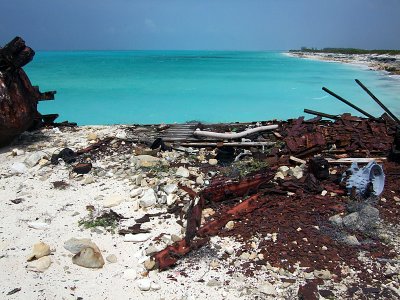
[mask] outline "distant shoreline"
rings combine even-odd
[[[299,51],[290,51],[285,53],[288,55],[294,57],[319,60],[325,61],[338,62],[358,65],[365,66],[372,70],[379,71],[384,71],[391,75],[395,75],[400,76],[400,54],[379,54],[375,53],[363,54],[332,53],[328,52],[321,52]]]

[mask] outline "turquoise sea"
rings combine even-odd
[[[316,61],[289,57],[285,53],[273,52],[197,51],[103,51],[49,52],[37,52],[33,61],[25,69],[34,85],[39,85],[42,91],[57,90],[56,100],[40,102],[39,109],[41,113],[60,113],[59,121],[67,120],[81,125],[90,124],[178,123],[196,120],[205,122],[254,121],[274,119],[285,119],[304,115],[303,109],[307,108],[331,114],[339,114],[345,112],[357,113],[320,89],[324,86],[328,88],[372,114],[379,116],[383,112],[354,81],[357,77],[384,103],[395,113],[400,116],[400,79],[353,65]]]

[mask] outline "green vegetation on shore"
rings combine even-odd
[[[322,53],[326,53],[347,54],[381,54],[396,55],[400,55],[400,50],[386,50],[382,49],[378,50],[371,50],[352,48],[322,48],[324,49],[311,48],[303,47],[299,50],[289,50],[289,52],[305,52]]]

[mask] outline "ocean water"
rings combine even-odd
[[[354,79],[359,79],[384,103],[395,113],[400,116],[400,79],[357,66],[337,63],[330,63],[289,57],[285,53],[273,52],[195,51],[104,51],[46,52],[37,52],[33,61],[25,69],[34,85],[39,85],[41,91],[56,90],[56,101],[40,101],[39,110],[42,114],[53,113],[60,113],[59,121],[67,120],[81,125],[94,124],[141,124],[198,121],[206,122],[255,121],[293,118],[304,114],[302,109],[306,108],[337,115],[345,112],[358,113],[322,90],[323,85],[377,117],[383,113],[382,109],[355,83]]]

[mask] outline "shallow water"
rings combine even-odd
[[[162,123],[183,122],[195,120],[206,122],[247,121],[278,119],[284,119],[304,115],[303,109],[307,108],[331,114],[339,114],[345,112],[357,113],[320,89],[325,86],[345,98],[372,114],[378,116],[384,112],[354,81],[357,77],[383,102],[396,114],[400,116],[400,80],[382,73],[351,65],[294,58],[278,52],[173,51],[77,51],[75,52],[38,52],[26,70],[33,84],[40,86],[41,91],[57,90],[56,101],[40,102],[39,109],[42,113],[60,113],[59,121],[67,120],[81,124],[103,124]]]

